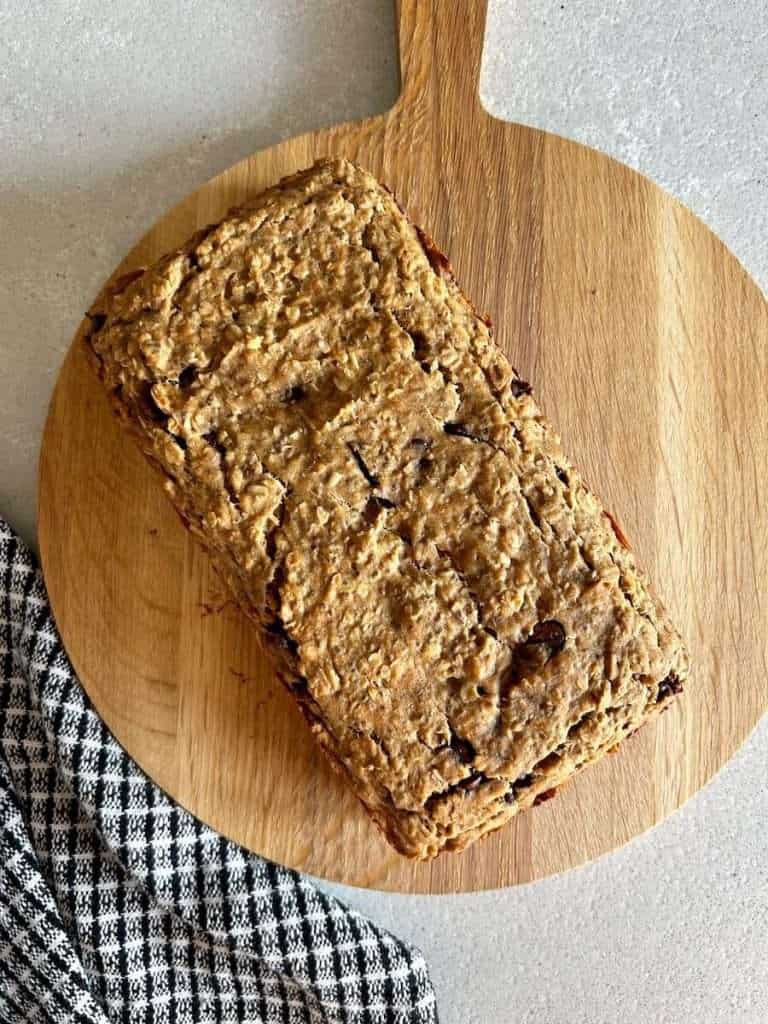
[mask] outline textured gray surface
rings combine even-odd
[[[229,0],[103,3],[98,0],[0,0],[0,405],[0,510],[31,539],[34,534],[34,484],[40,432],[55,373],[84,307],[131,243],[167,208],[209,177],[255,149],[301,131],[385,109],[398,91],[390,0],[331,0],[310,4],[292,0]],[[346,898],[422,946],[432,966],[445,1024],[612,1024],[621,1020],[641,1024],[757,1024],[768,1019],[768,794],[765,780],[768,722],[764,721],[743,750],[706,790],[655,831],[591,866],[534,885],[495,893],[443,898],[404,897],[338,889]],[[768,282],[768,18],[764,0],[638,0],[565,2],[496,0],[490,11],[481,89],[491,112],[577,138],[627,161],[682,198],[723,237],[765,289]]]
[[[585,0],[563,3],[538,0],[501,0],[492,4],[484,55],[481,91],[486,107],[497,116],[567,136],[606,152],[644,173],[679,198],[719,235],[751,272],[765,292],[768,287],[768,8],[764,0]]]

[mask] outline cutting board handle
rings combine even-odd
[[[468,113],[483,114],[478,88],[488,0],[396,0],[396,8],[402,91],[397,105],[430,113],[430,117],[444,122],[466,118]]]

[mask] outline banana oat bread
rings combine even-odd
[[[618,527],[586,487],[530,393],[491,338],[491,327],[457,288],[447,261],[372,176],[344,160],[327,160],[278,184],[152,267],[120,281],[91,311],[87,342],[113,405],[166,479],[167,492],[249,616],[259,624],[280,676],[294,695],[318,739],[395,848],[408,856],[427,859],[447,849],[458,850],[548,796],[578,769],[600,757],[670,702],[685,681],[688,660],[679,636],[640,572]]]

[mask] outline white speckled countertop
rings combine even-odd
[[[398,79],[391,0],[228,0],[103,3],[99,0],[2,0],[0,18],[0,511],[30,540],[34,540],[35,475],[40,433],[55,373],[84,307],[127,249],[169,206],[248,152],[302,131],[381,111],[395,99]],[[518,889],[453,897],[405,897],[333,887],[347,900],[422,947],[431,966],[444,1024],[761,1024],[768,1019],[768,722],[765,718],[739,755],[685,808],[651,833],[589,867]],[[768,285],[768,8],[763,0],[581,0],[491,0],[481,93],[492,113],[577,138],[632,164],[681,198],[726,241],[765,290]]]

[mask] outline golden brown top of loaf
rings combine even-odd
[[[445,260],[372,176],[344,160],[328,160],[280,184],[122,287],[99,312],[90,342],[112,397],[166,477],[170,494],[246,606],[284,651],[284,672],[297,684],[325,743],[352,777],[358,792],[402,849],[425,856],[511,814],[522,790],[572,770],[634,726],[687,672],[682,643],[604,512],[562,452],[558,438],[492,338],[489,326],[459,291]]]

